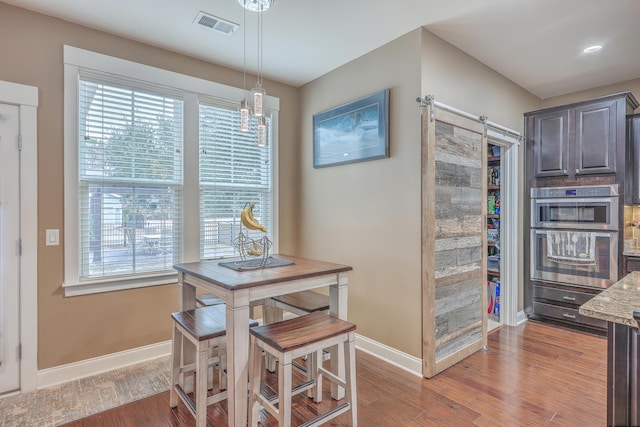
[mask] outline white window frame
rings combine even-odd
[[[199,152],[198,147],[199,97],[203,95],[226,102],[240,102],[245,94],[244,90],[214,82],[65,45],[63,50],[64,64],[64,178],[65,198],[64,239],[65,273],[63,286],[66,296],[72,296],[175,283],[177,279],[177,273],[152,274],[114,279],[80,280],[78,224],[79,183],[78,176],[78,82],[80,69],[88,69],[176,89],[184,93],[184,122],[183,237],[183,262],[198,261],[200,240],[199,219],[199,185],[198,168]],[[279,99],[271,96],[265,96],[265,107],[271,111],[273,120],[272,135],[273,193],[272,202],[273,222],[273,252],[278,252],[278,156],[278,121]]]

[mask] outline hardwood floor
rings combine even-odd
[[[488,351],[478,352],[430,380],[422,379],[383,362],[363,352],[357,351],[358,415],[359,425],[367,427],[468,426],[606,426],[606,339],[529,321],[517,327],[503,327],[489,334]],[[193,420],[182,404],[176,409],[170,409],[168,391],[160,394],[67,424],[67,427],[93,427],[194,426]],[[308,403],[306,397],[299,396],[294,405],[294,425],[318,410],[313,403]],[[226,402],[208,408],[208,422],[210,426],[226,426]],[[327,425],[346,426],[349,418],[345,414]],[[265,416],[263,427],[276,426],[274,420]],[[322,407],[332,404],[326,389]]]

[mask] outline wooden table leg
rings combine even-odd
[[[271,298],[267,298],[264,303],[263,308],[263,316],[264,324],[268,324],[284,320],[283,319],[283,310],[277,307],[273,299]],[[274,373],[276,369],[276,358],[267,352],[266,357],[266,368],[269,372]]]
[[[178,281],[179,291],[179,307],[180,311],[183,311],[193,309],[196,307],[196,289],[194,286],[184,282],[184,273],[179,273]]]
[[[347,320],[348,282],[348,278],[346,273],[338,273],[338,283],[330,286],[330,314],[344,320]],[[342,378],[345,378],[345,368],[344,353],[339,350],[338,346],[332,346],[330,349],[330,370]],[[345,397],[345,389],[332,382],[331,389],[331,395],[334,400],[339,400]]]
[[[248,374],[249,352],[249,328],[250,310],[248,298],[239,298],[240,294],[227,299],[226,313],[227,331],[227,348],[228,410],[228,426],[246,426],[247,422]]]

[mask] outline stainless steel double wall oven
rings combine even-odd
[[[618,261],[617,257],[619,233],[619,197],[617,185],[598,185],[591,186],[531,188],[530,276],[531,280],[597,288],[605,288],[618,281]]]

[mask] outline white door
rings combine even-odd
[[[19,241],[20,237],[19,180],[20,161],[18,141],[19,129],[19,106],[0,104],[0,394],[20,389],[19,376],[19,294],[19,266],[20,256]]]

